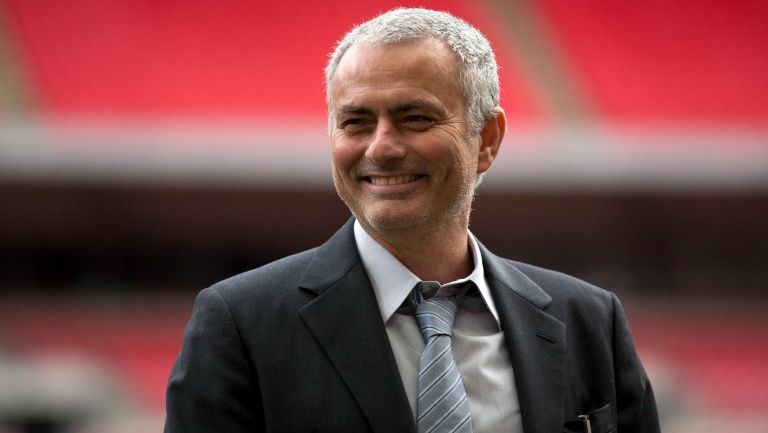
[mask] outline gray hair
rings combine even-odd
[[[499,105],[499,85],[497,67],[494,53],[487,39],[474,27],[449,13],[419,8],[396,8],[354,27],[337,44],[325,69],[326,83],[326,97],[328,109],[329,131],[333,130],[332,95],[332,87],[334,74],[344,53],[353,45],[361,44],[390,45],[409,41],[435,39],[444,41],[456,56],[459,62],[458,75],[458,86],[464,97],[468,128],[468,134],[473,135],[478,134],[487,120],[493,115],[492,109]]]

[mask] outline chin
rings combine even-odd
[[[389,209],[387,212],[364,212],[360,215],[356,214],[356,218],[378,232],[394,232],[413,228],[421,224],[425,219],[423,215],[406,212],[397,212]]]

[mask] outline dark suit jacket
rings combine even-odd
[[[351,220],[324,245],[220,282],[200,293],[184,335],[183,348],[173,368],[168,386],[166,432],[330,432],[416,433],[416,427],[372,289],[357,252]],[[621,306],[615,295],[568,276],[497,257],[481,246],[486,276],[499,314],[514,372],[525,433],[549,433],[582,430],[577,416],[590,413],[593,433],[659,432],[655,403],[650,384],[637,357]]]

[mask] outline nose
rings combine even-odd
[[[389,120],[378,120],[375,132],[372,136],[365,153],[366,158],[378,163],[380,163],[403,158],[406,153],[406,149],[401,140],[400,134],[395,126]]]

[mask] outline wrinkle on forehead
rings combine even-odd
[[[444,41],[433,39],[412,41],[388,45],[378,45],[364,44],[352,46],[344,55],[336,71],[332,89],[333,110],[337,110],[340,105],[354,104],[356,99],[364,99],[369,94],[378,92],[399,100],[395,104],[402,104],[409,94],[416,100],[438,99],[444,103],[454,100],[457,95],[463,107],[464,101],[457,82],[458,63],[455,55]],[[341,95],[346,101],[338,100]],[[352,101],[346,100],[348,96]]]
[[[458,66],[458,60],[453,52],[445,42],[437,39],[426,39],[420,40],[407,41],[384,45],[363,43],[351,46],[341,59],[336,71],[335,76],[339,76],[343,65],[350,67],[350,58],[357,57],[364,51],[392,52],[396,50],[407,51],[414,53],[418,52],[418,56],[402,56],[397,58],[393,66],[398,69],[407,68],[431,60],[442,69],[449,73],[455,73]],[[351,69],[358,72],[367,66],[359,63]],[[428,48],[425,50],[419,49],[422,47]]]

